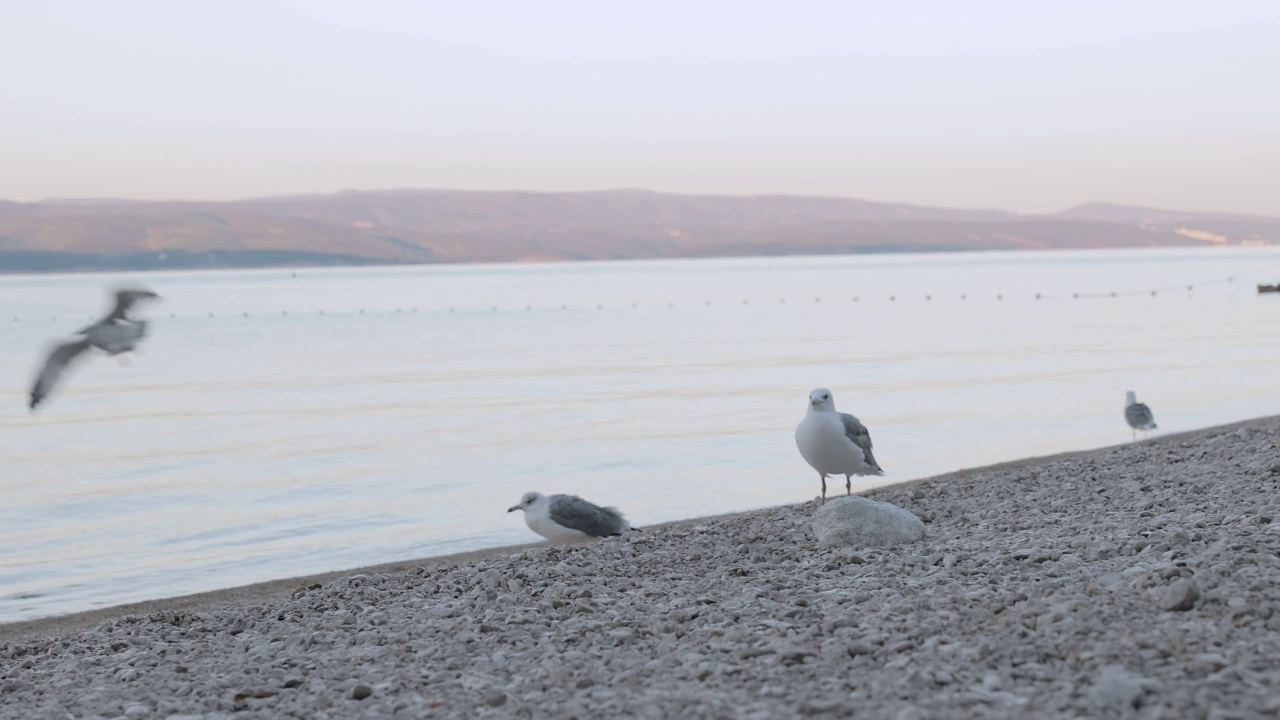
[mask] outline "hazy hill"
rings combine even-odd
[[[103,199],[18,203],[0,201],[0,270],[50,270],[103,267],[170,267],[373,262],[443,262],[563,260],[1034,248],[1090,248],[1280,242],[1280,218],[1224,214],[1186,213],[1095,203],[1048,215],[1021,215],[995,210],[959,210],[826,197],[768,196],[741,197],[672,195],[632,190],[580,193],[401,191],[264,198],[231,202],[151,202]]]

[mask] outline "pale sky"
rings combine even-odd
[[[204,0],[0,0],[0,198],[27,201],[58,196],[217,200],[347,189],[440,188],[562,191],[631,188],[688,193],[833,195],[933,205],[1047,212],[1094,200],[1170,208],[1280,214],[1280,3],[1273,0],[1081,0],[725,1],[475,0]]]

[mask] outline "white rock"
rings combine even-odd
[[[1141,705],[1145,692],[1140,679],[1131,674],[1123,665],[1108,665],[1102,671],[1093,688],[1093,699],[1100,708],[1118,711],[1134,709]]]
[[[912,513],[894,505],[857,496],[846,496],[830,500],[817,510],[813,517],[812,528],[821,546],[853,548],[888,546],[918,541],[924,537],[925,531],[924,523]]]

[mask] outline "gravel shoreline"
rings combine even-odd
[[[601,542],[565,547],[514,548],[289,580],[0,627],[0,718],[317,718],[520,717],[771,718],[803,716],[913,718],[1069,717],[1252,718],[1280,715],[1280,711],[1280,416],[1091,451],[1002,464],[869,491],[864,495],[911,510],[928,524],[925,540],[889,549],[819,549],[810,526],[814,503],[673,523]]]

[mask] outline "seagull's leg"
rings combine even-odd
[[[849,474],[846,474],[846,494],[851,496],[851,478]]]
[[[827,487],[825,482],[826,478],[825,474],[820,474],[820,477],[822,485],[822,494],[821,503],[825,505],[825,499]]]

